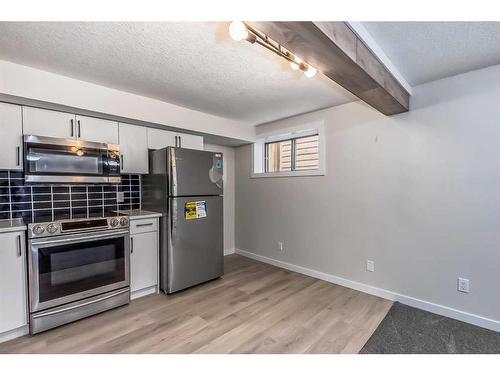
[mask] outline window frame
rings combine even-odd
[[[257,138],[256,142],[252,144],[251,167],[250,176],[252,178],[287,177],[326,176],[326,147],[324,127],[324,121],[322,120],[297,126],[282,128],[279,130],[259,133],[259,129],[257,127]],[[295,139],[308,137],[309,136],[318,135],[318,151],[319,165],[318,169],[297,170],[273,172],[267,172],[266,147],[267,143],[275,143]]]
[[[276,144],[290,141],[290,171],[280,171],[283,172],[312,171],[315,171],[319,169],[319,161],[318,164],[318,168],[301,169],[297,170],[296,167],[296,150],[297,145],[296,144],[297,140],[311,137],[318,136],[318,159],[320,154],[319,147],[319,133],[314,133],[306,135],[277,140],[273,140],[268,142],[264,142],[264,173],[278,173],[276,172],[269,172],[268,157],[269,157],[268,152],[268,145],[272,144]]]

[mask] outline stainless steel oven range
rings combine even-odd
[[[130,302],[129,274],[130,250],[129,219],[125,216],[75,219],[28,224],[28,260],[30,333],[35,334]]]

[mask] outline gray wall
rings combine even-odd
[[[324,119],[327,139],[327,176],[250,179],[251,147],[243,146],[236,151],[236,248],[392,291],[500,321],[500,299],[497,294],[500,283],[500,65],[414,87],[410,113],[386,117],[360,102],[352,103],[284,120],[258,127],[260,133],[280,128]],[[471,279],[470,294],[458,293],[456,283],[459,276]],[[375,261],[375,273],[364,271],[367,258]],[[277,241],[284,241],[285,252],[277,251]]]
[[[229,254],[234,253],[235,243],[235,148],[205,143],[204,147],[206,151],[223,152],[224,174],[223,180],[224,184],[224,196],[223,200],[224,210],[223,216],[224,220],[224,254]]]

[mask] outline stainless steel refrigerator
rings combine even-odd
[[[149,174],[143,177],[142,190],[142,208],[162,212],[163,216],[160,221],[160,289],[167,293],[171,293],[223,276],[223,163],[222,154],[218,153],[172,147],[149,152]]]

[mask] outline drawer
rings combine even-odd
[[[149,232],[156,231],[158,230],[158,218],[151,218],[147,219],[132,219],[130,222],[130,234],[133,235],[133,234]]]

